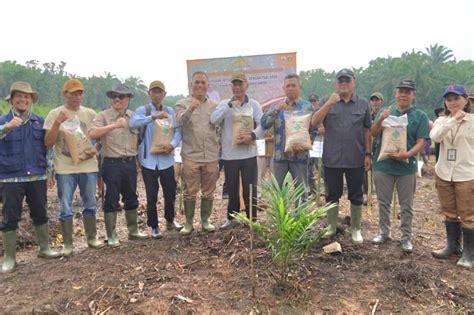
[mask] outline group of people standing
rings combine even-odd
[[[137,219],[137,162],[141,168],[147,199],[147,222],[153,238],[161,238],[157,209],[158,192],[161,183],[164,199],[164,214],[167,230],[176,230],[183,235],[190,235],[194,228],[195,209],[199,206],[202,231],[212,232],[217,229],[210,221],[219,169],[219,159],[223,160],[225,179],[228,191],[227,220],[220,229],[230,229],[238,224],[233,215],[241,210],[240,197],[241,189],[248,219],[257,220],[257,183],[263,176],[261,165],[270,164],[267,157],[258,160],[255,139],[265,139],[273,145],[272,173],[281,186],[288,171],[297,183],[305,187],[305,199],[310,191],[310,175],[313,171],[308,150],[298,144],[285,148],[285,112],[303,111],[312,113],[310,132],[324,138],[323,157],[326,201],[339,205],[345,176],[350,204],[352,242],[359,244],[363,242],[361,230],[365,171],[372,169],[379,205],[379,233],[372,241],[380,245],[390,239],[390,205],[395,186],[399,197],[401,212],[401,249],[406,252],[412,252],[413,201],[416,189],[417,155],[424,147],[424,140],[430,137],[427,114],[413,107],[416,92],[415,81],[401,80],[394,91],[395,105],[373,111],[384,102],[381,93],[372,94],[369,102],[355,93],[357,82],[352,69],[338,70],[334,83],[335,92],[321,100],[321,107],[301,98],[302,87],[298,74],[289,74],[284,78],[283,88],[286,98],[263,113],[260,104],[246,93],[250,82],[244,73],[236,73],[231,79],[232,98],[216,103],[207,97],[209,82],[206,72],[197,72],[192,75],[191,96],[177,102],[175,108],[162,105],[167,91],[162,81],[153,81],[148,88],[150,103],[137,108],[135,113],[127,108],[133,93],[126,85],[118,84],[106,92],[112,107],[98,113],[82,105],[85,89],[81,81],[74,79],[66,81],[63,88],[65,104],[53,109],[44,120],[30,110],[32,105],[39,96],[26,82],[14,82],[6,99],[11,103],[11,111],[0,119],[0,182],[4,184],[5,194],[2,225],[4,253],[2,272],[12,272],[15,266],[16,231],[25,196],[38,239],[40,257],[53,258],[73,255],[73,197],[78,185],[83,207],[82,216],[88,247],[96,249],[106,246],[97,239],[96,216],[96,183],[100,160],[105,188],[105,199],[102,205],[108,246],[115,247],[120,245],[116,230],[119,201],[123,203],[129,239],[143,239],[149,237],[139,229]],[[447,117],[436,120],[430,138],[441,143],[440,159],[436,167],[437,179],[436,183],[446,221],[448,243],[446,248],[432,253],[436,257],[443,258],[463,253],[459,265],[471,267],[474,242],[474,212],[473,207],[474,173],[474,119],[462,109],[469,97],[463,86],[452,85],[444,93]],[[407,148],[392,155],[386,160],[378,161],[383,120],[390,116],[406,115],[408,119]],[[47,187],[56,184],[58,192],[63,248],[60,253],[49,249],[48,218],[46,204]],[[71,156],[71,149],[65,138],[64,124],[73,119],[79,119],[82,132],[100,145],[100,159],[95,150],[84,151],[77,163]],[[181,145],[185,222],[184,226],[175,221],[176,184],[174,150]],[[172,139],[157,153],[152,152],[155,122],[167,119],[172,129]],[[234,119],[237,114],[251,115],[253,127],[236,138],[233,133]],[[327,213],[328,221],[325,237],[335,236],[339,209],[337,205]],[[464,241],[463,251],[460,245],[461,234]],[[222,146],[221,155],[219,149],[219,139]],[[216,131],[219,126],[221,139]]]

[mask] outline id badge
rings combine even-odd
[[[448,149],[447,152],[447,160],[450,161],[456,161],[456,149]]]

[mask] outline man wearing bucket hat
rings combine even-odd
[[[191,97],[178,101],[176,105],[176,118],[179,126],[181,126],[183,134],[182,149],[181,153],[183,161],[183,179],[185,184],[184,197],[184,208],[186,219],[186,224],[180,232],[183,235],[189,235],[193,230],[193,222],[196,204],[196,196],[201,189],[201,223],[203,231],[207,232],[211,232],[215,231],[215,227],[209,222],[213,207],[214,194],[219,173],[218,163],[219,157],[219,147],[216,126],[211,123],[210,118],[211,113],[216,109],[217,104],[206,97],[209,84],[208,75],[204,72],[199,71],[192,74],[191,89],[192,93]]]
[[[47,150],[44,144],[43,118],[31,112],[31,105],[38,100],[38,93],[33,91],[29,83],[23,82],[14,82],[11,87],[9,94],[5,99],[11,103],[11,110],[6,116],[0,116],[0,167],[0,182],[4,184],[5,198],[3,205],[3,221],[1,228],[3,236],[4,256],[2,272],[11,272],[15,269],[16,257],[16,231],[21,215],[23,201],[25,197],[30,210],[30,214],[36,232],[39,248],[38,257],[55,258],[62,255],[49,249],[49,234],[47,208],[47,165],[46,156]]]
[[[257,181],[258,177],[257,162],[257,149],[254,140],[263,136],[263,130],[261,127],[262,110],[260,104],[256,100],[249,98],[247,94],[248,84],[247,76],[243,73],[235,73],[231,78],[232,98],[221,101],[217,108],[211,115],[210,120],[212,124],[221,126],[222,130],[222,159],[224,163],[224,170],[229,196],[229,200],[227,210],[227,221],[220,229],[226,229],[231,228],[237,225],[232,214],[240,212],[240,200],[239,196],[240,178],[242,179],[242,186],[243,196],[247,217],[254,220],[257,220]],[[239,135],[236,143],[233,144],[234,137],[233,132],[233,120],[240,115],[246,115],[251,117],[252,121],[251,132]],[[252,196],[250,196],[250,185],[252,185]]]
[[[80,120],[80,129],[86,135],[97,113],[91,109],[81,105],[84,98],[84,86],[82,82],[76,79],[70,79],[63,84],[63,95],[67,103],[52,110],[46,116],[44,127],[46,131],[45,144],[48,148],[54,146],[54,162],[60,207],[60,220],[63,237],[63,256],[71,256],[73,252],[73,212],[72,203],[75,190],[79,186],[82,203],[84,208],[82,212],[83,221],[88,247],[95,249],[105,246],[97,240],[96,225],[96,186],[98,167],[98,162],[95,153],[85,154],[77,164],[74,163],[69,149],[66,143],[64,133],[59,131],[62,123],[73,118]]]
[[[175,209],[176,187],[174,168],[174,150],[179,144],[181,140],[181,129],[177,127],[174,109],[168,106],[164,106],[162,103],[166,95],[165,85],[160,80],[152,81],[147,92],[151,101],[149,104],[138,107],[129,122],[130,128],[138,128],[141,140],[138,150],[138,155],[146,191],[147,205],[147,224],[152,230],[151,236],[156,239],[162,238],[162,234],[160,233],[157,209],[158,194],[160,185],[161,184],[164,197],[164,216],[166,220],[166,226],[167,230],[179,230],[183,227],[175,221]],[[173,128],[173,137],[170,143],[165,145],[165,152],[161,153],[154,153],[150,152],[153,142],[154,125],[156,120],[166,118],[171,121]]]
[[[92,123],[89,133],[90,138],[99,140],[102,146],[103,162],[103,177],[106,189],[103,207],[107,238],[107,244],[112,247],[120,246],[116,231],[117,210],[119,206],[120,195],[124,203],[125,216],[130,240],[144,239],[148,236],[139,231],[137,219],[138,198],[136,193],[137,187],[137,177],[136,162],[138,135],[138,130],[129,128],[128,123],[133,113],[128,107],[130,100],[134,96],[131,90],[125,85],[119,83],[105,93],[111,101],[111,107],[99,113]]]
[[[380,152],[382,139],[375,142],[373,162],[373,174],[379,206],[379,234],[371,241],[375,244],[381,244],[387,242],[390,238],[390,213],[392,198],[395,187],[398,194],[398,199],[400,203],[401,235],[401,247],[404,252],[411,253],[414,249],[411,241],[413,212],[413,202],[416,188],[417,154],[424,149],[425,139],[429,137],[428,116],[422,111],[413,107],[413,103],[416,95],[416,86],[413,80],[406,79],[400,81],[396,87],[395,94],[396,105],[391,107],[380,110],[371,129],[372,137],[382,137],[382,123],[389,115],[398,117],[406,114],[408,119],[407,134],[407,148],[392,155],[389,159],[377,161]]]
[[[354,72],[350,69],[342,69],[337,72],[334,84],[336,92],[325,98],[321,101],[322,105],[321,109],[315,112],[312,119],[312,125],[322,123],[325,129],[325,138],[323,152],[324,176],[327,183],[326,201],[338,204],[343,192],[343,176],[347,180],[348,198],[350,200],[351,230],[352,241],[357,244],[363,243],[363,238],[361,232],[362,208],[363,200],[363,186],[364,170],[369,170],[371,163],[371,149],[370,128],[371,124],[370,109],[367,100],[355,94],[356,82]],[[338,206],[328,211],[327,215],[329,224],[325,237],[331,237],[335,235],[338,215]]]

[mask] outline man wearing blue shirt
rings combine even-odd
[[[139,146],[138,154],[140,163],[142,168],[142,174],[145,185],[147,200],[147,213],[148,219],[147,223],[152,229],[152,237],[157,239],[162,237],[158,225],[158,218],[156,205],[158,197],[159,184],[161,184],[163,190],[165,205],[165,218],[167,222],[166,226],[168,230],[179,230],[183,227],[174,221],[175,217],[175,207],[176,185],[174,174],[174,150],[179,144],[181,140],[181,128],[177,128],[175,112],[173,108],[167,106],[163,106],[162,102],[166,95],[165,85],[159,80],[152,82],[149,87],[148,94],[152,103],[139,107],[133,114],[129,122],[130,128],[141,128],[141,134],[145,130],[142,141]],[[156,154],[150,152],[153,136],[153,124],[156,119],[162,119],[169,118],[172,122],[174,132],[171,142],[165,146],[165,152]]]
[[[306,201],[308,193],[308,161],[309,155],[308,150],[303,149],[301,145],[293,145],[291,152],[285,152],[285,124],[284,111],[305,111],[312,112],[313,110],[311,103],[300,98],[301,88],[300,80],[298,74],[290,74],[285,77],[283,88],[287,99],[275,105],[266,113],[262,116],[261,123],[264,129],[274,128],[274,168],[273,173],[279,185],[281,186],[287,173],[290,172],[294,180],[299,184],[303,184],[305,188],[305,192],[303,197]]]

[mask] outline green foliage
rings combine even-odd
[[[414,79],[417,86],[417,94],[414,105],[423,110],[434,120],[434,109],[443,106],[442,92],[449,84],[464,84],[469,90],[474,91],[474,60],[456,61],[453,57],[452,51],[442,45],[435,44],[427,48],[425,52],[417,51],[405,52],[399,57],[383,57],[370,61],[367,68],[353,69],[357,79],[357,94],[367,98],[375,91],[381,92],[385,97],[385,105],[394,104],[394,90],[399,81],[403,79]],[[305,71],[300,73],[303,89],[303,95],[306,97],[314,92],[320,96],[328,95],[334,91],[333,82],[335,78],[335,72],[330,73],[320,69]]]
[[[266,241],[268,246],[272,253],[273,261],[278,271],[278,277],[277,281],[286,283],[291,267],[297,264],[314,243],[318,241],[325,230],[315,231],[315,224],[319,218],[335,205],[327,205],[322,208],[310,210],[314,207],[312,201],[301,201],[305,189],[303,185],[298,185],[292,179],[289,172],[284,180],[283,185],[279,186],[275,177],[273,175],[270,182],[264,181],[262,184],[262,199],[265,204],[269,205],[269,209],[263,209],[263,219],[257,223],[252,224],[253,229]],[[250,221],[247,217],[240,214],[235,214],[234,217],[241,222],[250,225]]]
[[[394,93],[395,87],[401,79],[414,79],[417,85],[417,94],[415,105],[426,112],[430,117],[434,118],[433,109],[442,106],[442,93],[448,84],[463,84],[472,91],[474,90],[474,60],[456,61],[451,49],[439,44],[433,44],[421,51],[404,52],[400,57],[381,57],[370,61],[368,67],[354,69],[358,81],[357,91],[358,95],[368,98],[373,92],[378,91],[384,94],[386,106],[394,103]],[[110,101],[106,96],[106,92],[115,84],[121,81],[132,89],[135,96],[130,103],[130,109],[135,109],[139,106],[149,103],[149,98],[147,94],[147,87],[141,79],[133,76],[120,80],[113,74],[106,72],[100,76],[94,76],[86,78],[78,77],[66,71],[66,62],[62,61],[58,63],[52,62],[41,63],[37,60],[28,60],[24,66],[12,61],[0,62],[0,100],[8,94],[10,85],[15,81],[25,81],[30,83],[34,89],[39,92],[39,104],[38,108],[43,114],[45,109],[44,104],[55,107],[64,103],[62,92],[62,86],[67,79],[77,77],[85,84],[85,94],[84,105],[99,110],[110,107]],[[302,97],[306,98],[311,94],[316,93],[321,97],[328,95],[334,91],[335,72],[328,72],[319,68],[300,72],[301,81],[303,88]],[[176,102],[185,96],[178,95],[166,97],[163,103],[167,106],[175,106]]]

